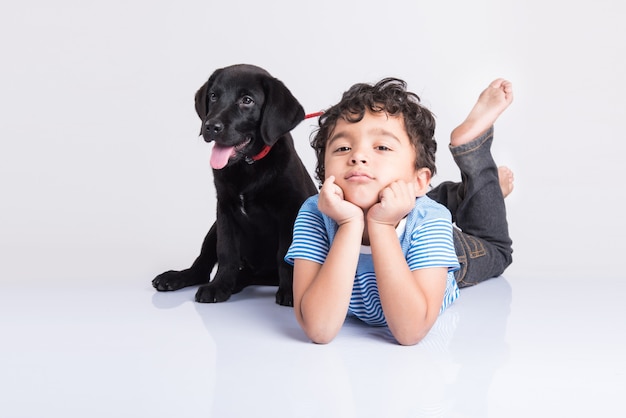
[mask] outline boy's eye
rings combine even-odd
[[[381,151],[387,151],[391,150],[390,148],[384,145],[378,145],[380,146],[376,146],[375,149]]]
[[[350,147],[344,146],[336,148],[335,152],[345,152],[350,151]]]

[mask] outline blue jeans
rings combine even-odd
[[[497,166],[491,154],[490,150],[493,139],[493,126],[485,134],[464,145],[449,148],[455,161],[461,172],[461,183],[445,182],[428,191],[428,197],[446,206],[450,210],[454,225],[454,244],[461,268],[454,273],[459,287],[471,286],[502,274],[512,261],[512,241],[509,235],[504,198],[500,187]]]

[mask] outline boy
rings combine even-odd
[[[512,101],[512,87],[510,82],[498,78],[485,89],[467,118],[451,135],[450,149],[461,170],[462,183],[445,183],[429,192],[430,181],[435,172],[436,143],[433,138],[435,123],[432,113],[421,105],[418,95],[406,91],[406,82],[388,77],[375,85],[357,84],[345,92],[340,102],[326,111],[319,119],[320,128],[311,142],[318,160],[316,174],[322,184],[319,194],[308,199],[303,205],[295,222],[293,243],[284,260],[294,265],[294,308],[297,320],[309,338],[315,343],[328,343],[337,335],[348,313],[372,325],[388,326],[395,339],[402,345],[415,345],[426,335],[441,312],[459,296],[459,287],[499,275],[512,260],[503,196],[496,167],[489,150],[492,138],[492,125],[500,114]],[[512,173],[502,170],[503,185],[512,187]],[[453,220],[461,230],[453,228]]]

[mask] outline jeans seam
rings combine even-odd
[[[454,229],[454,236],[458,242],[459,247],[458,250],[462,253],[457,255],[459,265],[459,269],[455,274],[455,278],[460,288],[465,284],[464,280],[466,276],[467,272],[467,261],[466,247],[464,244],[464,239],[463,235],[461,231]]]

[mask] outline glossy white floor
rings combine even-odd
[[[604,281],[602,286],[587,287],[554,280],[530,281],[501,277],[462,291],[462,298],[440,317],[430,335],[415,347],[396,346],[384,330],[349,321],[334,342],[325,346],[309,343],[296,324],[291,308],[274,305],[272,287],[252,287],[221,304],[193,303],[194,287],[171,293],[157,293],[143,280],[112,288],[106,285],[60,286],[24,283],[7,286],[0,295],[2,341],[0,363],[1,417],[343,417],[487,417],[622,416],[626,366],[623,358],[626,347],[624,281]]]

